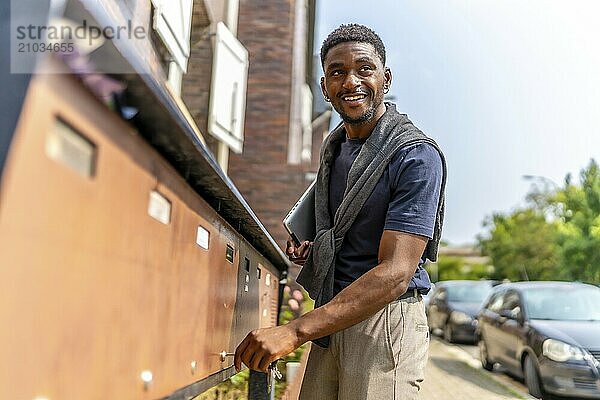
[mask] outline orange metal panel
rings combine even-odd
[[[159,398],[230,366],[232,359],[221,364],[217,352],[231,351],[247,325],[235,325],[234,313],[239,292],[239,256],[241,248],[254,265],[260,261],[263,266],[263,279],[269,273],[274,279],[270,291],[263,286],[255,292],[266,293],[272,303],[277,297],[275,269],[248,244],[145,142],[129,126],[88,93],[76,78],[66,75],[37,76],[32,83],[9,156],[0,191],[0,321],[0,399],[34,399],[37,395],[53,399]],[[57,115],[96,145],[96,174],[87,178],[45,155],[45,141]],[[153,189],[171,201],[171,223],[164,225],[147,214],[149,194]],[[205,250],[195,243],[198,224],[210,232],[209,250]],[[245,310],[253,315],[252,329],[265,324],[256,306]],[[146,370],[153,373],[153,383],[145,390],[139,375]],[[224,259],[228,243],[236,249],[233,264]],[[258,304],[259,300],[248,297],[247,301]],[[192,361],[198,366],[192,371]]]

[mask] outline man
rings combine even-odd
[[[307,341],[313,341],[303,382],[300,398],[325,400],[416,399],[422,382],[429,340],[427,323],[421,296],[430,289],[429,277],[422,267],[426,257],[435,262],[443,217],[443,194],[446,172],[442,153],[434,142],[415,128],[405,115],[399,114],[393,105],[382,101],[392,82],[392,73],[385,65],[385,48],[379,36],[367,27],[352,24],[341,26],[332,32],[323,43],[321,57],[324,75],[320,82],[323,95],[344,120],[325,140],[316,186],[316,213],[317,236],[314,243],[304,242],[298,247],[288,242],[287,253],[291,260],[303,266],[298,279],[315,301],[315,309],[286,325],[252,331],[236,349],[235,366],[239,371],[242,362],[252,369],[266,372],[270,363],[289,353]]]

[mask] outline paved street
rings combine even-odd
[[[524,393],[528,393],[527,389],[523,382],[504,373],[504,369],[497,364],[495,368],[493,373],[489,373],[494,377],[494,379],[510,387],[514,390]],[[479,350],[477,346],[472,345],[458,344],[457,347],[458,347],[470,355],[479,363]]]
[[[460,346],[447,344],[437,337],[433,336],[430,344],[429,359],[425,375],[426,379],[420,397],[421,399],[432,400],[463,399],[484,400],[507,399],[533,399],[527,393],[526,389],[516,381],[497,373],[489,373],[481,369],[476,358],[476,346]]]
[[[523,398],[532,399],[536,399],[529,395],[526,387],[523,382],[506,374],[503,368],[497,363],[493,372],[484,371],[480,366],[479,353],[477,346],[461,344],[449,345],[442,341],[444,340],[437,338],[439,342],[444,343],[446,347],[456,349],[451,351],[459,350],[463,352],[462,356],[464,357],[467,363],[480,370],[481,373],[486,375],[502,385],[507,387],[511,390],[522,395]],[[579,400],[581,399],[570,397],[559,397],[548,395],[545,398],[552,400]],[[471,360],[468,360],[469,357],[465,357],[465,354],[470,356]]]
[[[477,358],[477,348],[472,346],[448,344],[436,336],[432,336],[429,352],[429,360],[425,373],[425,377],[420,396],[421,400],[485,400],[508,399],[535,399],[528,395],[525,387],[511,378],[497,372],[491,373],[482,369]],[[284,398],[288,400],[297,399],[305,363],[302,363],[298,375],[299,380],[289,387]]]

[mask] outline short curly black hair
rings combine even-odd
[[[368,43],[372,45],[376,51],[384,66],[386,61],[386,56],[385,47],[380,37],[371,29],[363,25],[352,23],[350,24],[343,24],[331,32],[323,42],[320,53],[322,67],[324,67],[325,59],[329,50],[333,47],[341,43],[348,42],[355,42]]]

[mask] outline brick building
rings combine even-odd
[[[205,139],[222,168],[234,182],[244,197],[282,249],[288,236],[281,223],[288,210],[314,178],[318,165],[318,156],[323,137],[328,131],[331,112],[323,101],[314,76],[320,72],[313,58],[314,49],[315,0],[231,0],[227,1],[209,0],[194,0],[190,36],[191,48],[187,71],[182,80],[182,97]],[[210,124],[211,97],[214,89],[215,72],[216,24],[223,23],[248,52],[248,63],[243,135],[239,138],[241,144],[239,149],[234,149],[213,133]]]
[[[322,103],[313,102],[313,97],[320,98],[321,94],[312,88],[313,70],[315,0],[282,1],[278,0],[250,0],[240,2],[238,30],[238,38],[248,50],[250,63],[248,76],[247,103],[245,122],[244,149],[242,153],[230,156],[229,175],[277,242],[283,247],[288,236],[281,223],[286,213],[314,178],[318,166],[319,150],[324,135],[328,131],[331,112],[322,107]],[[318,111],[313,103],[321,105]]]

